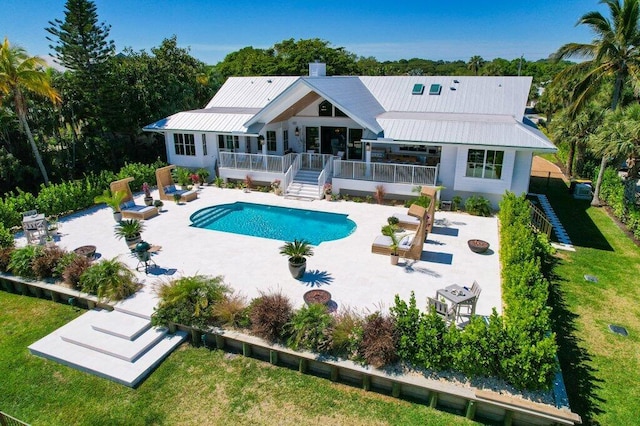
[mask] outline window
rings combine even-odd
[[[440,95],[441,93],[442,86],[439,84],[431,84],[429,92],[429,95]]]
[[[195,142],[193,134],[187,134],[173,133],[175,153],[178,155],[195,156]]]
[[[419,84],[414,84],[412,91],[412,95],[422,95],[424,91],[424,86],[425,85],[417,83]]]
[[[347,117],[347,116],[343,111],[336,107],[335,106],[334,114],[335,112],[335,117]]]
[[[318,112],[319,116],[324,116],[331,117],[333,114],[333,107],[331,103],[330,102],[325,100],[319,104],[319,110]]]
[[[277,146],[276,143],[276,132],[274,131],[267,131],[266,134],[267,151],[276,151]]]
[[[239,140],[238,136],[226,135],[218,135],[218,141],[219,149],[224,150],[233,151],[233,149],[239,147]]]
[[[204,134],[201,134],[202,144],[203,155],[206,156],[208,155],[207,145],[206,134],[202,133]]]
[[[283,130],[283,145],[284,151],[287,151],[289,148],[289,143],[288,130]]]
[[[470,177],[490,179],[500,179],[501,177],[504,153],[503,151],[483,150],[470,149],[468,153],[466,176]]]

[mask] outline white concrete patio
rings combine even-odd
[[[159,267],[137,274],[146,287],[183,275],[202,274],[224,276],[226,283],[250,299],[265,291],[279,290],[290,297],[296,307],[303,305],[302,295],[311,288],[321,288],[329,291],[338,307],[345,306],[370,311],[392,307],[395,294],[406,300],[415,291],[419,309],[425,309],[427,296],[435,297],[436,290],[455,283],[470,287],[475,279],[483,289],[477,305],[476,314],[489,315],[494,307],[501,313],[501,294],[498,252],[499,244],[496,218],[485,218],[450,212],[436,212],[436,221],[433,232],[428,234],[421,261],[400,261],[399,266],[392,266],[388,257],[371,253],[371,244],[388,217],[397,212],[406,212],[406,208],[352,202],[302,201],[286,199],[270,193],[245,193],[240,190],[203,187],[196,201],[179,205],[165,201],[164,212],[146,222],[143,239],[163,249],[153,258]],[[314,248],[316,254],[307,261],[307,272],[301,282],[290,277],[287,265],[287,259],[279,254],[279,248],[284,242],[190,227],[189,216],[202,207],[241,201],[347,214],[357,225],[355,232],[346,238],[321,244]],[[97,246],[97,252],[102,259],[118,257],[132,268],[137,264],[123,240],[117,240],[113,233],[115,223],[108,207],[96,207],[60,220],[60,236],[56,244],[68,250],[88,244]],[[481,238],[491,244],[490,252],[483,255],[472,253],[467,246],[467,239]],[[139,300],[145,302],[147,312],[156,301],[146,295]],[[136,202],[143,205],[142,194],[137,194]],[[151,194],[157,198],[157,191]]]

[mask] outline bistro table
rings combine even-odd
[[[475,304],[471,303],[473,301],[474,295],[471,290],[463,287],[456,284],[454,284],[446,287],[446,288],[437,290],[436,297],[441,297],[449,301],[455,308],[456,318],[460,317],[459,310],[460,304],[470,303],[472,304],[472,310],[471,314],[473,315],[475,310]]]

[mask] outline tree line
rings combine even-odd
[[[531,97],[538,98],[538,87],[544,86],[571,62],[550,60],[528,61],[523,58],[508,60],[499,58],[488,61],[477,55],[466,61],[448,61],[414,58],[395,61],[379,61],[373,57],[362,57],[321,39],[284,40],[266,49],[246,47],[229,54],[219,64],[209,65],[193,57],[188,48],[180,48],[174,35],[149,51],[124,48],[118,54],[114,42],[109,38],[110,26],[99,20],[95,3],[90,0],[66,0],[63,19],[52,19],[46,29],[52,55],[65,71],[46,67],[42,59],[34,57],[5,39],[0,51],[0,151],[0,194],[17,188],[33,191],[43,184],[82,177],[87,171],[117,170],[127,162],[151,162],[166,155],[160,135],[142,133],[143,126],[182,110],[202,108],[229,76],[272,75],[307,75],[309,62],[320,61],[327,63],[327,75],[531,75],[534,79]]]

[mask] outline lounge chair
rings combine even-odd
[[[427,225],[427,232],[431,232],[433,227],[435,211],[436,204],[437,200],[437,196],[439,189],[438,187],[426,186],[421,186],[421,195],[430,197],[430,203],[427,209],[429,219]]]
[[[420,223],[414,235],[412,234],[406,235],[402,238],[398,247],[398,252],[401,257],[409,259],[418,260],[421,258],[424,242],[426,238],[426,226],[427,222],[426,209],[416,205],[412,211],[420,217]],[[382,235],[375,238],[371,248],[372,253],[378,254],[389,255],[391,254],[391,237]]]
[[[110,185],[111,192],[122,191],[126,194],[120,207],[123,218],[131,218],[141,220],[145,220],[158,215],[158,209],[153,206],[146,206],[136,205],[129,184],[135,178],[131,177],[112,182]]]
[[[396,213],[392,215],[399,220],[398,225],[400,227],[407,230],[417,230],[420,224],[422,211],[421,211],[416,208],[421,207],[413,203],[406,214],[402,213]]]
[[[166,200],[173,201],[175,193],[181,195],[180,202],[188,202],[197,198],[197,191],[191,190],[181,190],[176,188],[171,175],[171,170],[175,168],[175,164],[156,169],[156,177],[160,200]]]

